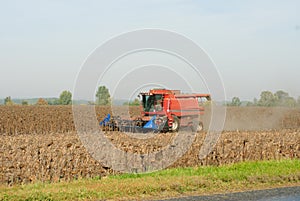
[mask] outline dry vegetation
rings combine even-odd
[[[110,169],[101,165],[88,154],[75,133],[71,106],[9,106],[0,108],[0,155],[1,159],[0,176],[0,183],[7,184],[13,184],[40,181],[47,181],[70,180],[81,178],[103,176],[112,173]],[[172,166],[177,167],[203,165],[218,165],[253,160],[263,160],[289,158],[300,158],[300,111],[295,109],[277,108],[228,108],[225,129],[220,138],[212,153],[202,160],[198,159],[199,149],[207,132],[199,133],[190,150]],[[107,137],[123,150],[138,153],[147,153],[161,149],[172,140],[174,133],[158,134],[147,141],[133,139],[124,134],[116,132],[107,132]],[[110,108],[96,107],[97,118],[100,119],[110,112]],[[130,108],[131,115],[137,115],[139,110],[136,106]],[[119,108],[120,114],[125,114],[123,108]],[[209,118],[209,113],[205,118]]]
[[[7,135],[32,134],[67,133],[75,131],[75,128],[73,120],[72,106],[0,106],[0,135]],[[248,107],[228,107],[225,125],[225,130],[264,130],[271,129],[294,128],[300,128],[300,109],[280,108]],[[111,109],[108,107],[102,107],[95,107],[98,121],[104,118],[106,114],[111,113]],[[127,107],[116,107],[115,113],[122,116],[126,116],[127,111]],[[139,113],[139,107],[133,107],[129,107],[130,116],[137,116]],[[210,118],[209,113],[210,113],[208,108],[204,117],[205,128],[207,128]]]
[[[24,185],[17,185],[10,187],[6,185],[0,185],[0,200],[13,200],[17,201],[22,200],[94,200],[161,200],[172,197],[178,197],[196,195],[219,194],[224,193],[246,191],[271,188],[291,186],[299,186],[290,191],[282,190],[291,195],[295,194],[300,187],[300,160],[273,160],[271,161],[257,161],[245,162],[221,166],[202,166],[186,168],[173,168],[145,174],[126,174],[109,176],[104,178],[82,179],[65,182],[57,182],[49,183],[42,182]],[[235,200],[250,199],[249,195],[243,197],[237,196]],[[211,196],[210,200],[219,199]],[[259,193],[261,197],[266,193]]]

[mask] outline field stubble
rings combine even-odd
[[[114,173],[109,167],[105,167],[89,155],[81,143],[76,133],[73,121],[72,110],[70,106],[14,106],[10,107],[0,107],[0,153],[1,157],[0,178],[0,183],[7,184],[14,184],[41,181],[48,181],[71,180],[79,178],[100,177]],[[279,108],[228,108],[225,129],[213,150],[208,156],[200,160],[198,156],[199,150],[202,145],[206,132],[199,133],[189,151],[171,166],[175,167],[206,165],[220,165],[252,160],[264,160],[290,158],[300,158],[300,111],[295,109]],[[118,132],[106,132],[107,136],[116,146],[125,151],[145,154],[163,149],[173,138],[174,134],[170,133],[164,134],[158,134],[148,140],[136,139]],[[96,107],[96,111],[98,120],[102,119],[107,113],[112,112],[106,107]],[[139,110],[135,107],[130,107],[131,116],[137,115]],[[203,120],[207,127],[209,116],[209,111]],[[124,107],[119,107],[120,115],[125,115]]]

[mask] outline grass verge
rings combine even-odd
[[[40,183],[20,185],[10,187],[3,185],[0,186],[0,200],[97,200],[102,199],[123,200],[142,199],[140,200],[189,195],[199,195],[250,190],[283,186],[300,185],[300,160],[282,160],[278,161],[269,161],[247,162],[217,167],[199,167],[170,169],[144,174],[125,174],[103,178],[89,179],[82,179],[69,182],[49,183]]]

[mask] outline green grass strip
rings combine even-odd
[[[82,179],[69,182],[47,183],[40,183],[20,185],[10,187],[5,185],[0,185],[0,200],[85,200],[108,199],[116,200],[125,199],[131,200],[136,198],[140,200],[171,197],[187,195],[199,195],[250,190],[283,186],[300,185],[300,160],[282,160],[278,161],[268,161],[246,162],[216,167],[214,166],[169,169],[145,174],[126,174],[111,176],[104,178],[86,179]]]

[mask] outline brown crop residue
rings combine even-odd
[[[114,171],[93,159],[85,149],[75,131],[72,114],[72,106],[17,106],[7,107],[1,106],[0,112],[0,183],[9,185],[39,181],[50,181],[71,180],[80,178],[101,177],[113,173]],[[188,151],[171,166],[173,167],[208,165],[220,165],[251,160],[264,160],[288,158],[300,158],[300,111],[296,109],[278,108],[228,108],[225,128],[210,154],[200,160],[198,156],[201,147],[206,136],[206,132],[199,133]],[[127,152],[147,154],[162,149],[172,141],[175,133],[157,134],[148,139],[136,139],[120,132],[107,132],[105,136],[119,148]],[[108,107],[96,107],[96,113],[99,120],[112,110]],[[130,116],[138,115],[139,109],[134,107],[130,109]],[[117,109],[121,114],[126,115],[126,109],[121,107]]]

